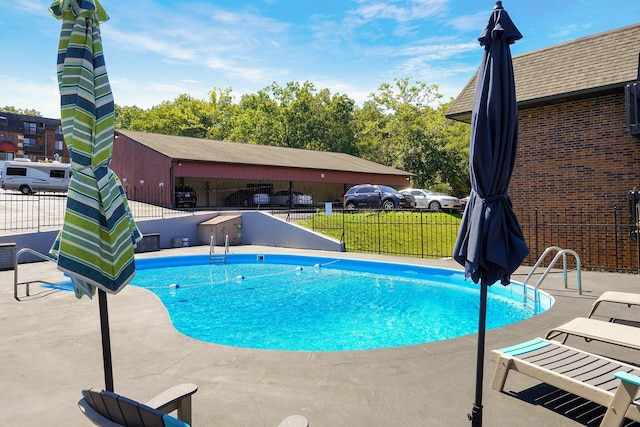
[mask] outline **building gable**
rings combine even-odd
[[[520,109],[568,98],[580,98],[595,93],[603,93],[615,91],[622,91],[624,86],[638,77],[640,45],[640,23],[614,30],[582,38],[515,56],[513,60],[518,105]],[[452,119],[470,122],[476,83],[476,73],[448,109],[446,116]]]

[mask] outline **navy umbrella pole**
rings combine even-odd
[[[484,285],[481,285],[481,290],[479,316],[477,355],[476,376],[475,401],[474,402],[471,414],[469,414],[469,418],[471,421],[472,427],[478,427],[482,426],[482,410],[483,388],[484,366],[485,337],[486,325],[486,311],[488,286]]]
[[[107,300],[107,295],[105,291],[101,289],[98,289],[101,330],[104,374],[105,378],[105,390],[113,392],[114,390],[114,385],[112,367],[112,361],[110,339],[110,335]]]

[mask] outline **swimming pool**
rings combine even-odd
[[[414,265],[335,258],[272,254],[228,254],[225,260],[217,255],[210,264],[209,255],[197,255],[140,259],[136,261],[138,271],[131,284],[151,290],[161,299],[178,331],[196,339],[225,345],[272,350],[317,351],[361,350],[412,345],[454,338],[477,332],[479,296],[479,287],[470,280],[465,281],[463,271]],[[541,292],[537,309],[524,303],[522,284],[513,283],[506,287],[498,285],[489,288],[487,319],[487,329],[497,328],[526,319],[551,307],[554,298]]]

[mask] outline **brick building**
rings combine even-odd
[[[558,246],[575,250],[586,260],[588,265],[620,270],[639,270],[640,252],[630,230],[639,223],[629,202],[629,191],[640,185],[640,137],[637,120],[639,75],[640,23],[513,57],[519,115],[518,153],[509,193],[532,253],[526,263],[533,263],[547,246]],[[474,76],[450,107],[446,117],[470,123],[476,77]]]
[[[68,162],[69,158],[62,133],[60,120],[26,115],[9,113],[0,111],[0,161],[11,160],[18,158],[28,158],[33,161],[52,160],[57,159]]]

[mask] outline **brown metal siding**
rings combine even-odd
[[[122,134],[118,134],[114,144],[113,160],[111,166],[121,179],[130,199],[172,207],[172,190],[177,183],[192,186],[198,194],[198,206],[221,206],[226,196],[232,192],[258,182],[273,186],[274,190],[289,189],[289,182],[293,182],[296,189],[312,192],[316,201],[332,201],[341,199],[344,190],[352,185],[364,183],[385,184],[399,189],[409,187],[410,183],[406,175],[379,173],[370,173],[262,165],[255,165],[198,161],[172,158]]]
[[[294,168],[288,168],[248,165],[180,161],[174,168],[175,177],[196,178],[229,179],[306,182],[325,183],[377,183],[395,186],[408,186],[409,182],[406,177],[393,175],[368,174],[333,171],[325,171]]]
[[[145,201],[167,205],[168,200],[155,200],[158,194],[164,193],[174,185],[170,179],[171,159],[148,148],[120,134],[114,141],[114,146],[111,167],[121,180],[127,194],[138,194],[137,200],[144,201],[138,195],[149,192],[150,196],[144,197]]]

